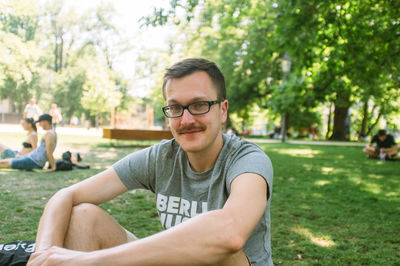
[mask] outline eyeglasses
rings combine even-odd
[[[204,114],[209,112],[212,105],[217,104],[221,102],[220,100],[215,100],[217,101],[201,101],[192,103],[188,105],[184,106],[178,104],[165,106],[161,108],[166,117],[171,118],[177,118],[182,116],[186,108],[190,114],[193,115],[199,115]]]

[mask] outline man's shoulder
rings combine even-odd
[[[257,144],[248,140],[240,138],[238,136],[231,134],[225,134],[223,135],[224,141],[228,146],[230,148],[235,149],[233,148],[244,147],[252,147],[257,149],[261,149]]]
[[[224,139],[225,145],[224,143],[225,152],[224,152],[226,156],[237,155],[250,154],[255,155],[253,154],[258,153],[263,156],[266,156],[265,152],[255,143],[252,142],[245,139],[242,139],[234,135],[230,134],[226,134],[224,135]]]
[[[45,138],[45,139],[50,141],[55,140],[56,136],[55,131],[54,133],[50,130],[46,131],[44,138]]]
[[[180,148],[179,144],[174,140],[176,139],[171,139],[169,140],[163,140],[156,144],[148,148],[152,154],[156,157],[157,161],[161,157],[166,157],[170,158],[171,156],[175,156],[178,152]]]
[[[389,134],[388,135],[388,139],[390,142],[395,143],[395,140],[393,135]]]

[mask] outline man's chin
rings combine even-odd
[[[193,153],[197,152],[201,150],[201,147],[198,145],[193,145],[189,144],[185,145],[185,143],[184,143],[180,145],[184,152],[185,151],[187,153]]]
[[[200,150],[201,142],[201,140],[197,139],[192,139],[191,137],[185,136],[180,135],[177,141],[181,147],[185,152],[195,152],[199,150]]]

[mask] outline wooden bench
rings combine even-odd
[[[168,130],[145,130],[123,129],[117,129],[103,128],[103,138],[115,139],[126,140],[153,140],[172,139],[173,137],[172,133]]]

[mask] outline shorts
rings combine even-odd
[[[11,160],[10,165],[11,163],[11,168],[16,169],[29,170],[38,169],[42,169],[42,167],[33,162],[29,157],[21,157],[23,158],[18,158]]]
[[[19,152],[14,150],[8,149],[3,150],[0,154],[0,159],[15,158],[18,153]]]
[[[130,242],[132,242],[138,239],[135,235],[124,228],[125,232],[126,232],[127,240],[128,244]]]

